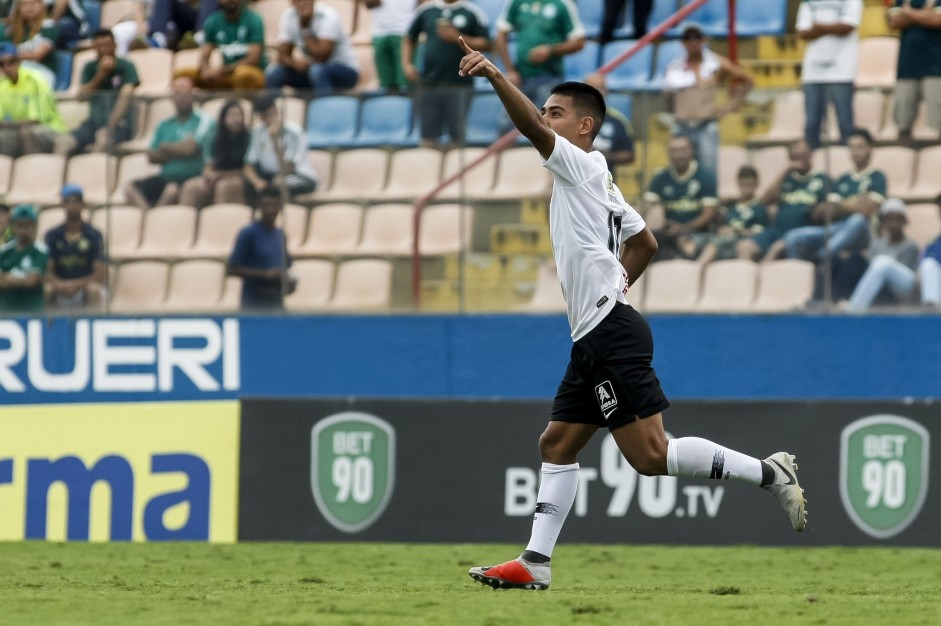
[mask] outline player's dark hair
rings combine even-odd
[[[93,33],[92,38],[93,40],[102,37],[106,37],[114,41],[114,34],[110,29],[102,28]]]
[[[737,175],[737,179],[753,179],[757,181],[759,177],[757,169],[752,166],[748,165],[744,165],[739,168]]]
[[[256,114],[261,114],[275,107],[277,103],[277,96],[271,93],[267,93],[257,97],[254,101],[254,110]]]
[[[280,202],[282,199],[282,194],[280,189],[274,185],[268,184],[260,191],[258,197],[259,201],[266,199],[275,199]]]
[[[554,86],[551,90],[551,94],[571,97],[576,111],[580,115],[586,115],[592,117],[594,121],[591,136],[592,140],[597,136],[605,119],[606,107],[604,97],[598,89],[583,82],[567,81]]]
[[[848,138],[859,137],[863,139],[870,147],[874,145],[874,141],[872,135],[868,130],[864,128],[856,127],[849,133]]]

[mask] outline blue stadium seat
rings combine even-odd
[[[351,96],[330,96],[313,99],[309,104],[307,114],[307,127],[308,147],[314,149],[327,149],[353,146],[356,134],[360,107],[358,98]]]
[[[676,58],[686,53],[681,41],[677,40],[666,40],[657,45],[656,60],[653,73],[645,88],[647,90],[654,91],[662,89],[664,76],[668,65]]]
[[[413,132],[413,111],[411,97],[396,95],[387,95],[365,99],[360,108],[360,128],[353,141],[357,147],[376,147],[380,146],[413,147],[418,146],[417,133]]]
[[[620,92],[609,92],[606,97],[606,103],[609,108],[614,108],[630,120],[632,116],[632,99],[629,94]]]
[[[631,57],[607,74],[607,89],[614,91],[644,89],[649,79],[653,58],[653,48],[648,45],[640,49]],[[618,56],[634,45],[634,41],[628,40],[626,41],[613,41],[604,46],[602,53],[603,65]]]
[[[653,8],[648,20],[648,30],[652,29],[663,22],[678,10],[678,4],[677,0],[654,0]],[[631,3],[628,3],[625,13],[623,25],[616,29],[613,36],[617,39],[621,39],[634,38],[634,34]]]
[[[599,35],[604,9],[604,0],[578,0],[577,5],[579,16],[585,30],[586,37],[591,38],[595,38]]]
[[[476,93],[472,98],[467,118],[466,137],[466,144],[472,146],[489,146],[499,137],[500,123],[503,113],[503,106],[498,96],[494,93]]]
[[[708,0],[703,6],[692,13],[686,21],[693,22],[701,26],[706,35],[716,37],[728,37],[729,25],[728,0]],[[738,12],[745,5],[757,4],[750,2],[740,2],[736,4]],[[767,0],[760,0],[759,5]]]
[[[564,71],[566,80],[575,80],[579,81],[583,80],[585,76],[595,71],[598,67],[600,48],[599,43],[592,41],[586,41],[582,50],[578,52],[564,57]]]
[[[739,36],[747,37],[751,36],[785,34],[787,8],[787,0],[762,0],[757,2],[739,2],[736,6],[736,29]]]
[[[70,87],[72,70],[73,55],[71,51],[55,50],[56,62],[56,71],[54,91],[65,91]]]

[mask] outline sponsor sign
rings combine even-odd
[[[227,542],[236,540],[235,500],[237,495],[238,405],[234,401],[232,402],[180,403],[24,406],[0,408],[0,540],[151,541],[177,540]]]
[[[895,415],[874,415],[853,422],[844,428],[841,435],[840,456],[840,493],[845,510],[855,525],[866,534],[879,539],[890,538],[902,532],[917,518],[925,502],[928,487],[930,460],[930,436],[928,430],[915,421]]]

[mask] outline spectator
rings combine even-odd
[[[226,90],[259,90],[265,87],[264,68],[266,62],[264,54],[264,26],[261,17],[255,12],[243,6],[241,0],[218,0],[219,8],[207,17],[203,28],[204,42],[200,47],[198,67],[177,70],[174,75],[189,77],[196,86],[203,89]],[[222,56],[222,67],[211,63],[212,53],[218,47]]]
[[[246,193],[248,184],[244,174],[245,158],[249,144],[250,134],[245,114],[240,102],[235,99],[228,99],[222,106],[213,135],[206,141],[205,163],[203,175],[192,178],[184,183],[180,193],[180,203],[200,208],[210,203],[227,203],[254,204],[253,199],[248,198]]]
[[[276,224],[282,205],[282,195],[280,190],[272,185],[261,190],[258,206],[259,217],[239,232],[232,252],[228,261],[227,274],[242,278],[241,307],[246,310],[281,310],[284,306],[284,296],[294,291],[297,282],[290,274],[291,259],[287,252],[284,232]]]
[[[728,113],[738,111],[753,84],[753,79],[745,70],[725,57],[711,51],[708,47],[703,30],[698,25],[688,24],[683,28],[681,38],[684,52],[668,64],[664,77],[664,89],[667,93],[668,107],[675,116],[673,134],[688,136],[694,148],[694,154],[701,167],[715,176],[718,163],[719,131],[719,120]],[[719,105],[717,100],[719,87],[724,82],[731,82],[729,101],[726,105]]]
[[[756,196],[759,180],[758,172],[753,167],[746,165],[740,168],[737,174],[737,180],[739,188],[739,199],[729,208],[725,218],[725,224],[719,227],[715,236],[706,243],[699,254],[698,261],[703,264],[716,260],[736,259],[738,242],[762,232],[768,225],[767,210]],[[686,256],[693,256],[696,251],[694,247],[696,241],[686,241],[681,237],[680,248],[686,248]]]
[[[402,40],[409,26],[418,3],[416,0],[364,0],[364,4],[372,12],[372,43],[374,60],[380,87],[390,93],[405,91],[409,85],[404,70],[402,55]]]
[[[150,46],[175,50],[183,43],[193,41],[193,35],[202,30],[207,17],[218,8],[218,0],[201,0],[197,3],[186,0],[137,0],[134,5],[134,13],[130,18],[114,26],[113,31],[117,40],[119,55],[125,54],[132,45]],[[193,5],[198,4],[198,9]]]
[[[313,89],[317,95],[328,95],[339,89],[349,89],[355,86],[359,78],[359,64],[340,17],[332,7],[312,0],[293,0],[294,6],[283,13],[280,20],[278,38],[278,63],[271,66],[267,72],[265,80],[268,89],[279,89],[286,86],[302,89]],[[300,55],[294,55],[295,47]]]
[[[7,243],[13,239],[13,234],[10,222],[11,212],[9,205],[0,202],[0,245]]]
[[[608,169],[612,176],[617,179],[616,170],[619,165],[627,165],[633,163],[635,159],[633,134],[631,123],[620,111],[608,105],[606,109],[605,118],[593,144],[594,149],[602,153],[605,157]],[[586,77],[585,82],[599,90],[603,96],[607,96],[606,80],[603,74],[593,73]]]
[[[491,45],[486,14],[476,5],[465,0],[443,0],[420,5],[403,41],[402,52],[405,76],[413,83],[417,83],[416,106],[420,123],[420,138],[423,147],[437,147],[439,140],[446,131],[452,145],[463,145],[466,134],[466,117],[474,80],[471,75],[463,76],[454,71],[465,54],[459,44],[459,37],[463,37],[467,44],[476,50],[489,50]],[[418,41],[423,34],[424,38],[422,69],[420,73],[413,62]]]
[[[604,0],[604,8],[600,28],[599,43],[603,45],[612,41],[614,32],[622,19],[627,0]],[[633,12],[633,39],[641,39],[647,32],[647,25],[653,6],[653,0],[633,0],[632,4]]]
[[[660,246],[659,258],[663,260],[683,255],[678,248],[678,240],[682,235],[685,242],[693,242],[697,250],[705,244],[718,213],[718,204],[714,174],[700,167],[693,155],[693,147],[689,136],[672,136],[668,148],[669,166],[656,172],[643,199],[647,206],[648,213],[655,208],[662,208],[665,220],[663,226],[654,231]]]
[[[46,11],[58,30],[58,37],[56,41],[56,47],[65,50],[72,50],[81,38],[87,36],[89,29],[87,16],[80,0],[44,0]]]
[[[528,0],[508,0],[496,24],[495,49],[506,69],[505,74],[513,84],[519,86],[526,96],[539,107],[546,101],[552,86],[564,80],[563,57],[579,51],[584,47],[585,33],[574,2],[567,0],[547,0],[543,2],[532,2]],[[516,33],[516,59],[510,59],[508,41],[511,31]]]
[[[0,247],[0,310],[9,313],[30,313],[41,312],[44,308],[43,278],[48,260],[48,252],[45,245],[36,241],[37,229],[37,212],[33,205],[18,205],[13,210],[11,223],[14,239]]]
[[[245,160],[244,174],[247,179],[258,193],[269,185],[285,189],[287,194],[292,197],[300,194],[311,193],[316,189],[318,182],[317,175],[310,164],[307,154],[306,134],[301,128],[292,122],[283,120],[275,96],[267,94],[259,97],[255,104],[255,111],[261,123],[253,127]]]
[[[845,251],[863,250],[869,242],[870,225],[887,193],[886,175],[880,170],[871,167],[873,140],[870,133],[864,129],[855,129],[849,136],[849,152],[854,165],[854,171],[844,174],[838,178],[826,202],[818,205],[813,220],[824,224],[796,228],[783,237],[788,257],[809,260],[816,263],[823,262],[827,256],[832,258]]]
[[[12,157],[39,152],[50,152],[58,136],[65,131],[65,126],[58,112],[56,98],[53,91],[35,70],[21,67],[16,47],[11,42],[1,42],[0,47],[0,73],[8,80],[0,80],[0,145],[0,153]]]
[[[933,309],[941,308],[941,234],[926,247],[919,266],[922,304]],[[935,200],[941,212],[941,194]]]
[[[15,43],[22,67],[36,71],[50,88],[54,87],[57,68],[57,61],[55,53],[58,30],[53,20],[47,18],[46,11],[41,0],[17,0],[9,24],[4,27],[2,40]]]
[[[904,229],[907,223],[906,208],[904,202],[894,197],[885,201],[880,208],[881,236],[873,241],[869,251],[869,263],[853,292],[845,309],[855,313],[864,313],[883,294],[883,301],[902,303],[909,301],[915,290],[916,282],[916,269],[918,262],[918,245],[905,235]]]
[[[184,76],[173,79],[171,94],[176,114],[160,122],[154,134],[148,154],[149,162],[161,165],[160,174],[133,181],[125,187],[125,194],[129,203],[143,208],[176,203],[181,185],[191,178],[201,175],[204,165],[203,155],[207,141],[214,127],[214,122],[206,115],[194,109],[193,83],[191,78]]]
[[[77,151],[82,151],[91,144],[98,151],[110,151],[116,144],[133,138],[135,132],[132,99],[134,90],[140,83],[134,64],[128,60],[117,56],[114,35],[108,30],[104,29],[96,32],[92,39],[97,58],[85,64],[81,76],[81,86],[78,96],[80,100],[89,102],[90,116],[72,132],[59,135],[55,145],[55,152],[67,156]]]
[[[818,215],[818,206],[826,200],[830,191],[831,181],[825,173],[812,171],[811,156],[812,152],[806,140],[798,140],[789,146],[788,151],[790,162],[762,198],[762,202],[769,210],[771,226],[751,238],[740,241],[738,245],[738,257],[754,260],[763,255],[765,260],[770,260],[780,257],[785,250],[782,238],[792,229],[810,225],[814,215]]]
[[[863,10],[863,0],[844,0],[840,2],[823,2],[815,0],[803,0],[799,7],[796,22],[796,29],[800,38],[807,42],[801,73],[805,103],[805,138],[813,150],[821,146],[820,131],[829,102],[835,109],[842,144],[846,144],[854,127],[853,110],[854,83],[858,68],[859,28]]]
[[[941,6],[934,0],[895,0],[895,6],[889,9],[887,15],[888,23],[891,28],[902,30],[898,59],[893,116],[899,131],[899,141],[904,144],[912,144],[912,129],[916,116],[919,99],[923,97],[927,110],[928,126],[941,131]]]
[[[48,304],[63,308],[90,307],[99,308],[104,304],[107,276],[106,256],[103,235],[83,219],[82,214],[85,208],[82,188],[74,184],[65,184],[61,193],[63,206],[66,215],[64,223],[50,230],[44,238],[49,257],[45,278],[45,292]]]

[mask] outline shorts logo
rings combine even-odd
[[[617,400],[610,381],[606,381],[596,386],[595,390],[601,411],[607,420],[617,407]]]

